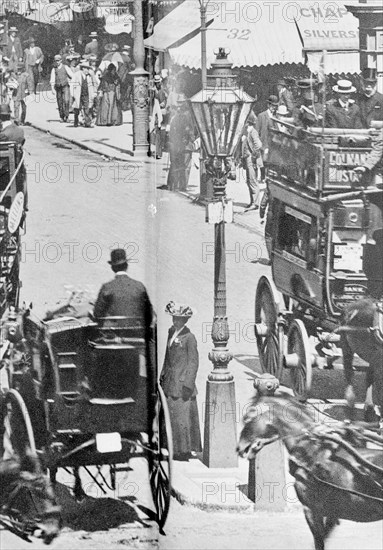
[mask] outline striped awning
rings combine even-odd
[[[159,51],[165,51],[178,42],[183,39],[187,39],[188,36],[195,32],[200,28],[201,22],[200,9],[198,0],[186,0],[181,5],[177,7],[155,25],[153,34],[144,40],[145,47]]]
[[[325,72],[351,72],[345,68],[358,72],[359,68],[357,54],[359,46],[358,31],[358,21],[352,14],[348,13],[344,2],[336,1],[324,3],[301,0],[293,2],[270,2],[266,0],[259,0],[255,2],[240,2],[232,0],[217,0],[209,4],[208,13],[213,19],[206,32],[207,42],[207,60],[208,66],[215,58],[214,51],[223,46],[231,51],[229,57],[234,67],[261,66],[283,63],[304,63],[307,58],[315,66],[316,52],[326,50],[330,52]],[[177,47],[169,47],[170,56],[174,63],[197,69],[201,67],[201,39],[199,34]],[[182,15],[182,5],[172,12],[179,12],[178,18]]]

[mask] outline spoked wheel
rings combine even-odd
[[[33,457],[37,458],[36,448],[33,430],[28,411],[24,401],[18,391],[10,389],[7,393],[4,399],[4,431],[2,443],[2,459],[17,457],[22,462],[27,458]]]
[[[150,483],[154,504],[156,509],[157,521],[161,532],[165,524],[169,510],[171,494],[171,484],[172,462],[173,450],[170,417],[165,396],[161,387],[159,385],[157,391],[158,395],[156,407],[156,413],[154,421],[151,446],[152,450],[149,457],[150,477]]]
[[[312,378],[312,361],[309,338],[303,322],[299,319],[295,319],[291,323],[288,334],[286,363],[290,370],[292,388],[296,396],[301,400],[307,399],[311,388]]]
[[[279,323],[278,315],[280,311],[280,302],[281,298],[274,286],[264,275],[259,281],[256,292],[255,307],[255,333],[261,367],[264,373],[269,373],[280,379],[283,367],[284,333],[283,326]]]

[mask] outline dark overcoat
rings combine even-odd
[[[326,114],[325,123],[326,127],[333,128],[356,129],[361,129],[362,127],[361,115],[359,107],[355,104],[350,104],[347,112],[338,101],[326,103]]]
[[[184,455],[189,456],[192,451],[198,452],[202,451],[199,417],[196,396],[197,392],[195,381],[199,363],[199,359],[196,338],[187,327],[183,328],[170,346],[170,341],[176,329],[171,326],[168,336],[168,341],[163,368],[160,379],[161,385],[167,398],[172,429],[174,456]],[[184,396],[183,387],[189,388],[191,396],[188,398]]]
[[[359,106],[361,114],[362,123],[365,128],[369,128],[372,120],[383,121],[383,94],[376,92],[370,97],[368,97],[363,94],[359,95],[357,102]]]
[[[147,327],[151,324],[152,308],[145,286],[140,282],[131,278],[125,273],[118,273],[113,280],[102,285],[96,302],[94,308],[94,316],[97,318],[109,316],[140,317]]]
[[[195,382],[199,364],[199,358],[196,338],[185,325],[170,347],[169,343],[175,331],[174,327],[169,328],[167,347],[160,381],[165,393],[166,397],[182,397],[184,385],[192,391],[192,396],[198,395]]]

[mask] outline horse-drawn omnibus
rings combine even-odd
[[[255,331],[262,369],[280,378],[285,370],[289,368],[293,390],[298,397],[305,398],[309,394],[314,366],[329,368],[341,354],[338,345],[341,334],[332,332],[339,326],[345,308],[361,299],[371,295],[379,296],[382,291],[382,226],[383,186],[371,177],[363,177],[355,168],[362,165],[378,133],[377,129],[351,130],[313,128],[306,130],[279,122],[279,128],[272,131],[267,179],[269,206],[266,227],[266,241],[271,261],[272,278],[264,276],[260,278],[256,291],[255,308]]]

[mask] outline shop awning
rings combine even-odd
[[[295,25],[294,17],[286,18],[285,13],[280,4],[265,1],[249,2],[227,1],[213,2],[211,12],[214,18],[206,33],[207,41],[207,56],[208,66],[215,58],[214,53],[220,46],[230,50],[229,57],[234,67],[249,66],[256,66],[280,63],[302,63],[304,59],[300,38]],[[169,52],[174,63],[200,69],[201,57],[200,34],[177,48],[172,48]]]
[[[164,51],[168,49],[174,44],[194,33],[200,28],[201,22],[200,9],[198,0],[186,0],[182,4],[173,10],[165,17],[154,26],[154,31],[152,35],[144,40],[145,47],[159,51]],[[212,21],[212,16],[207,19]]]
[[[210,13],[214,18],[207,31],[207,60],[209,65],[215,58],[214,53],[220,46],[230,50],[229,57],[234,67],[257,66],[282,63],[304,63],[306,54],[310,64],[315,65],[316,53],[325,49],[329,51],[328,61],[324,72],[359,72],[359,58],[357,54],[359,46],[358,35],[358,21],[352,14],[348,13],[343,2],[313,3],[302,0],[291,2],[271,2],[264,0],[253,2],[241,2],[230,0],[221,0],[212,3]],[[173,62],[193,68],[201,68],[201,57],[200,34],[180,46],[168,49]]]

